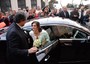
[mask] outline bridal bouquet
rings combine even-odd
[[[33,46],[38,47],[41,45],[41,40],[40,39],[36,39],[35,41],[34,39]]]

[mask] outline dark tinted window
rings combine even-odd
[[[18,0],[18,7],[23,9],[24,8],[26,7],[26,3],[25,0]]]
[[[10,7],[11,9],[11,4],[10,0],[0,0],[0,5],[1,11],[5,13],[5,12],[9,10]]]
[[[86,38],[87,36],[87,34],[71,26],[66,25],[64,26],[53,26],[52,28],[57,39],[58,38]]]
[[[77,31],[77,33],[75,37],[76,38],[87,38],[87,35],[84,33],[80,31]]]
[[[37,5],[37,0],[31,0],[31,5],[32,7],[36,7]]]
[[[43,9],[45,6],[45,2],[42,0],[41,1],[41,5]]]
[[[68,38],[73,37],[73,31],[70,27],[64,26],[53,26],[52,28],[57,39],[58,38]]]

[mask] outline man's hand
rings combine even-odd
[[[28,52],[31,53],[29,54],[34,53],[38,51],[37,47],[33,47],[29,49],[28,48]]]

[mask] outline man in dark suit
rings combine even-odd
[[[68,12],[66,7],[64,7],[63,6],[62,11],[60,11],[58,15],[59,15],[59,17],[65,18],[69,18],[69,12]]]
[[[38,64],[38,61],[35,54],[37,52],[37,48],[36,47],[32,47],[32,43],[34,42],[30,42],[33,40],[31,38],[29,39],[27,34],[22,30],[22,28],[24,25],[26,21],[26,17],[24,13],[20,12],[18,13],[16,13],[14,20],[14,21],[10,26],[7,33],[6,37],[7,41],[7,56],[8,64]]]
[[[70,12],[70,19],[78,22],[79,20],[79,13],[77,8],[74,8],[74,10]]]

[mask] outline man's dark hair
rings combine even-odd
[[[14,22],[16,23],[20,23],[22,21],[20,20],[25,21],[26,20],[26,16],[24,12],[17,12],[14,18]]]

